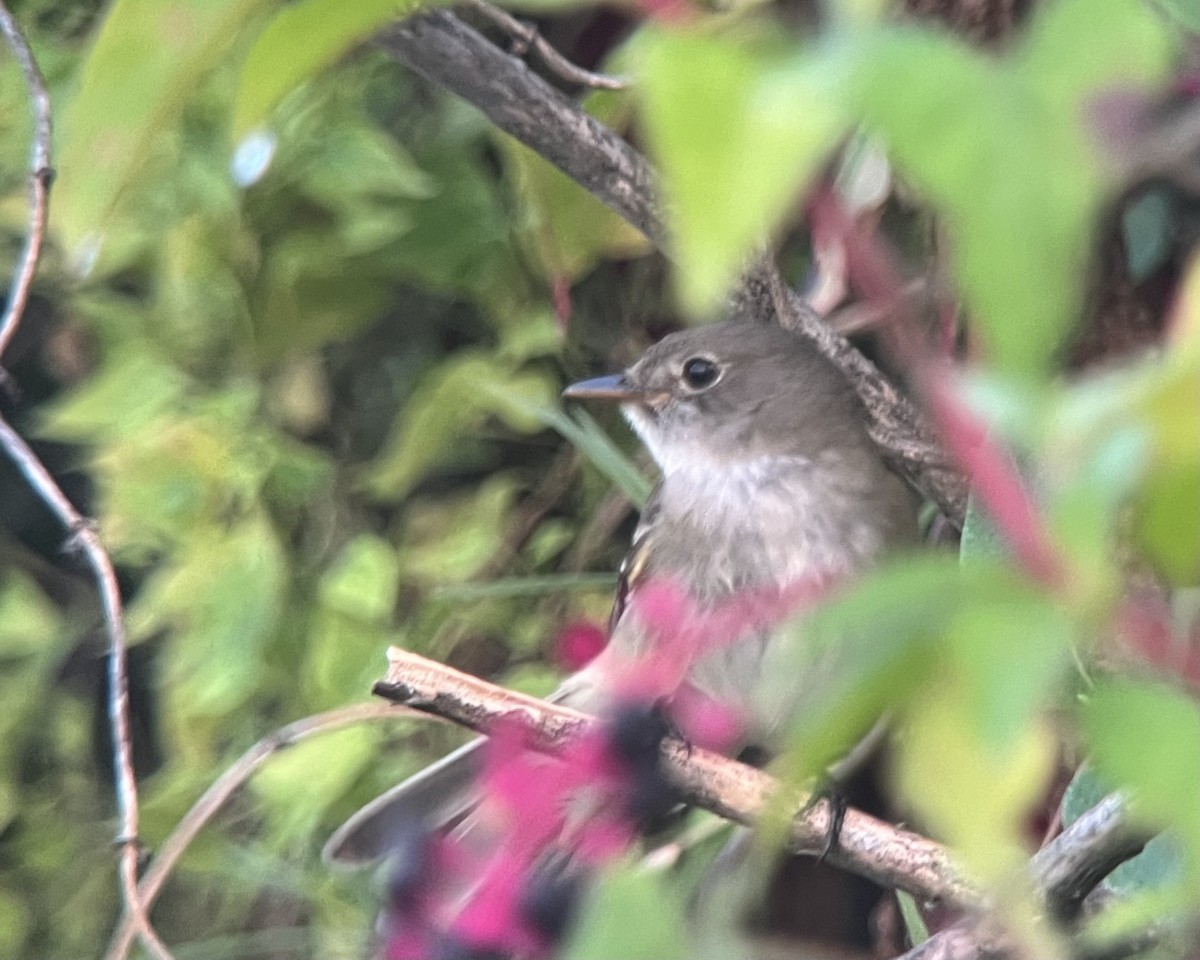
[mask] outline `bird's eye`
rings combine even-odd
[[[697,391],[705,389],[715,383],[721,372],[719,366],[713,361],[705,357],[694,357],[687,360],[683,365],[682,372],[683,380],[688,387]]]

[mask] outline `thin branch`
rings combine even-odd
[[[163,843],[138,885],[137,891],[145,911],[150,909],[177,863],[198,834],[230,799],[268,759],[287,748],[314,736],[333,732],[368,721],[402,719],[429,716],[388,704],[368,703],[335,709],[296,721],[262,738],[233,763],[197,800]],[[136,931],[132,921],[127,914],[120,920],[103,960],[124,960],[132,946]]]
[[[1081,816],[1034,856],[1031,868],[1044,902],[1050,913],[1061,921],[1067,922],[1078,916],[1084,900],[1098,884],[1118,866],[1140,853],[1153,834],[1132,823],[1128,811],[1128,802],[1119,794],[1112,794]]]
[[[519,59],[508,54],[447,10],[429,10],[389,27],[376,36],[377,43],[391,56],[480,109],[497,127],[529,147],[573,179],[656,243],[662,244],[666,237],[651,186],[653,173],[647,161],[625,141],[536,74]]]
[[[430,10],[390,27],[377,36],[377,43],[393,57],[477,107],[495,124],[561,170],[648,237],[661,250],[669,253],[666,232],[653,187],[654,172],[645,158],[612,130],[604,126],[514,57],[507,54],[447,10]],[[810,338],[845,374],[859,392],[872,419],[872,436],[888,453],[898,469],[959,527],[965,512],[966,483],[942,453],[935,434],[921,413],[852,345],[812,313],[794,294],[788,293],[789,309],[774,311],[779,319]],[[770,271],[759,268],[748,272],[734,297],[766,320],[772,312]]]
[[[113,565],[93,525],[80,514],[65,496],[49,472],[21,437],[4,419],[0,417],[0,444],[16,465],[30,486],[70,532],[69,544],[83,552],[97,582],[109,644],[109,719],[114,745],[114,779],[119,826],[116,841],[119,853],[119,868],[125,911],[151,953],[160,958],[169,958],[169,954],[153,934],[138,895],[137,884],[139,853],[137,789],[132,758],[126,667],[126,637],[119,588]]]
[[[514,37],[519,46],[514,52],[522,54],[529,49],[534,50],[548,69],[566,82],[591,89],[619,90],[626,89],[630,83],[628,78],[589,71],[573,63],[551,46],[534,26],[514,17],[506,11],[483,0],[467,0],[468,6]]]
[[[70,533],[69,544],[83,552],[97,582],[109,645],[109,720],[113,741],[114,785],[119,826],[116,840],[119,874],[125,913],[149,953],[160,960],[170,960],[171,954],[152,929],[137,892],[139,854],[137,789],[132,757],[126,664],[126,637],[120,593],[114,567],[93,525],[76,510],[43,464],[16,431],[0,417],[0,444],[32,488]],[[29,90],[34,121],[29,188],[29,227],[24,250],[17,266],[4,315],[0,320],[0,357],[19,328],[39,259],[45,234],[49,186],[52,178],[51,155],[51,106],[46,84],[27,41],[8,8],[0,1],[0,27],[19,64]]]
[[[30,169],[28,186],[29,228],[24,248],[17,265],[9,291],[7,306],[0,322],[0,357],[5,353],[21,321],[39,259],[46,229],[49,187],[53,177],[51,162],[51,104],[45,81],[27,41],[6,5],[0,1],[0,28],[18,63],[28,88],[34,125],[30,156]]]
[[[375,693],[394,701],[453,721],[478,732],[488,732],[500,719],[518,716],[528,728],[533,748],[552,753],[597,722],[594,717],[501,688],[405,650],[390,648],[388,676],[376,684]],[[663,746],[663,760],[668,773],[690,803],[741,824],[750,826],[775,809],[795,811],[788,830],[788,848],[793,852],[815,854],[824,850],[831,826],[831,805],[802,791],[785,788],[765,772],[671,738]],[[980,894],[959,874],[946,850],[936,843],[852,809],[846,811],[838,841],[826,858],[829,862],[869,878],[883,886],[903,888],[923,902],[939,902],[965,907],[980,906]],[[780,789],[788,789],[789,795],[783,805],[778,803]]]

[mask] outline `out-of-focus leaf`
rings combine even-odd
[[[6,956],[17,957],[22,956],[22,948],[30,931],[31,921],[29,906],[19,894],[0,887],[0,949]]]
[[[60,399],[40,409],[39,432],[51,438],[81,442],[94,442],[134,431],[155,421],[163,411],[180,403],[188,387],[188,379],[174,367],[147,350],[129,350],[108,358],[98,374],[83,385]]]
[[[579,184],[514,139],[501,135],[500,142],[523,204],[522,233],[541,265],[547,279],[573,282],[605,257],[629,258],[649,252],[649,241],[622,218],[602,204]]]
[[[938,637],[961,603],[961,570],[952,557],[905,557],[888,564],[809,616],[799,618],[786,642],[773,645],[779,659],[765,673],[767,681],[756,697],[761,709],[772,703],[783,716],[798,713],[787,750],[777,763],[781,774],[797,782],[809,779],[846,754],[883,713],[905,703],[924,680],[929,668],[930,642]]]
[[[1115,517],[1115,504],[1133,494],[1134,533],[1160,571],[1182,585],[1200,580],[1200,517],[1195,509],[1181,509],[1182,505],[1195,503],[1200,482],[1200,340],[1200,328],[1181,322],[1166,354],[1157,355],[1071,386],[1051,408],[1043,450],[1050,470],[1071,478],[1081,497],[1084,485],[1098,495],[1107,487],[1109,494],[1096,503],[1092,517],[1083,517],[1074,525],[1084,534],[1091,532],[1093,538],[1107,536],[1098,516]],[[1089,550],[1077,550],[1081,558],[1105,559],[1109,551],[1094,544]],[[1180,320],[1188,318],[1193,297],[1185,294]]]
[[[1057,749],[1050,731],[1038,724],[1029,725],[1002,745],[988,744],[979,735],[969,692],[952,674],[944,673],[931,678],[928,695],[911,699],[898,752],[897,774],[906,802],[935,830],[961,852],[966,863],[985,878],[996,880],[1024,862],[1023,822],[1043,794],[1052,771]]]
[[[972,729],[985,749],[1000,753],[1020,738],[1040,711],[1050,706],[1050,694],[1065,681],[1071,661],[1072,626],[1065,611],[1034,591],[1012,581],[1008,590],[993,588],[974,597],[952,621],[947,637],[950,652],[959,668]]]
[[[467,580],[491,557],[502,541],[508,511],[517,492],[517,483],[502,472],[491,477],[470,495],[423,500],[410,506],[403,540],[398,552],[405,577],[436,582]]]
[[[689,955],[683,909],[657,874],[626,864],[607,871],[588,896],[580,919],[563,952],[564,960],[611,960],[616,957],[629,960],[682,960]]]
[[[1159,6],[1163,8],[1173,18],[1181,25],[1194,32],[1200,32],[1200,6],[1193,0],[1160,0]]]
[[[1200,450],[1197,458],[1196,463],[1179,465],[1153,474],[1147,479],[1137,507],[1137,534],[1159,569],[1177,584],[1200,584],[1200,511],[1193,507],[1200,502]]]
[[[1200,820],[1195,813],[1200,809],[1200,705],[1167,686],[1114,679],[1097,686],[1085,704],[1082,719],[1097,770],[1108,780],[1131,791],[1135,809],[1155,824],[1172,826],[1185,854],[1186,874],[1194,881],[1200,877]]]
[[[743,263],[778,221],[788,202],[815,173],[851,123],[842,85],[845,61],[816,52],[801,58],[784,59],[767,50],[755,51],[730,39],[696,31],[662,30],[647,33],[639,42],[637,61],[646,137],[661,169],[671,217],[671,240],[678,262],[678,289],[683,306],[695,314],[711,311],[738,275]]]
[[[384,624],[392,615],[398,589],[399,563],[394,548],[382,539],[369,535],[360,535],[345,546],[337,560],[323,576],[320,586],[320,598],[323,605],[368,622]]]
[[[6,571],[0,585],[0,658],[7,659],[32,654],[47,653],[51,646],[48,641],[58,635],[62,625],[62,615],[32,579],[16,568]]]
[[[958,277],[995,363],[1005,370],[1027,374],[1043,372],[1078,308],[1089,245],[1088,230],[1105,191],[1107,174],[1086,127],[1090,101],[1115,87],[1149,89],[1162,80],[1168,65],[1169,37],[1147,6],[1122,0],[1065,0],[1047,6],[1024,45],[1008,63],[982,57],[960,44],[931,32],[882,31],[864,45],[854,80],[869,126],[883,137],[899,167],[941,210],[953,243]],[[1123,65],[1115,77],[1094,51],[1112,48]],[[988,184],[986,203],[981,201],[980,185]]]
[[[164,678],[182,717],[226,714],[238,706],[253,692],[265,671],[264,646],[277,625],[282,610],[287,563],[273,530],[263,521],[248,519],[226,534],[212,529],[205,537],[199,530],[176,561],[153,575],[129,611],[131,632],[140,638],[166,628],[173,630]]]
[[[69,254],[76,261],[85,256],[84,246],[100,246],[114,209],[141,172],[160,135],[177,121],[203,73],[214,66],[242,30],[268,4],[263,0],[119,0],[110,7],[81,72],[81,83],[63,118],[54,209],[55,220]]]
[[[357,0],[353,3],[344,3],[339,0],[300,0],[284,7],[268,23],[249,50],[242,69],[234,116],[234,136],[238,142],[253,129],[267,125],[272,110],[286,94],[322,69],[332,64],[361,41],[389,22],[403,18],[420,5],[420,0]]]
[[[464,351],[440,365],[409,399],[385,448],[365,478],[366,487],[379,499],[392,501],[402,499],[427,472],[461,455],[464,436],[476,434],[488,416],[497,416],[511,429],[530,434],[543,426],[532,412],[550,405],[555,389],[546,375],[513,369],[511,365],[478,351]]]
[[[378,733],[366,724],[297,743],[272,758],[250,782],[252,789],[270,808],[274,825],[285,840],[310,836],[328,807],[342,796],[370,763],[379,738]],[[297,790],[302,785],[306,803],[296,803]]]

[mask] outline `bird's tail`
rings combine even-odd
[[[420,824],[433,831],[447,826],[467,815],[479,800],[472,786],[479,760],[479,750],[486,740],[482,737],[473,740],[382,794],[352,815],[328,840],[323,850],[323,859],[331,865],[350,868],[367,866],[385,857],[403,833]]]

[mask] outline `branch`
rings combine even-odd
[[[28,188],[29,228],[24,249],[18,263],[8,294],[7,306],[0,322],[0,357],[4,354],[20,323],[39,259],[46,228],[49,186],[53,178],[51,163],[51,104],[45,81],[25,37],[5,4],[0,1],[0,28],[19,65],[29,91],[34,124]]]
[[[70,533],[68,544],[82,551],[97,581],[108,642],[108,713],[114,748],[114,785],[119,826],[115,842],[118,849],[118,867],[125,914],[148,952],[159,960],[171,960],[171,955],[151,926],[137,890],[139,852],[137,788],[132,757],[126,665],[126,636],[119,588],[114,567],[93,525],[76,510],[43,464],[16,431],[0,417],[0,444],[32,488]],[[34,121],[29,180],[29,227],[24,250],[17,264],[4,315],[0,320],[0,357],[6,350],[21,323],[45,236],[49,186],[52,179],[51,154],[51,104],[45,82],[29,44],[5,3],[0,2],[0,28],[20,67],[29,91]]]
[[[933,429],[921,412],[881,373],[875,365],[804,303],[802,299],[786,287],[776,265],[770,261],[761,267],[775,313],[782,325],[800,333],[812,341],[822,353],[842,370],[854,385],[869,415],[869,432],[877,444],[887,453],[894,468],[940,508],[945,515],[961,528],[965,513],[968,487],[965,478],[951,463]]]
[[[428,79],[444,87],[480,109],[496,126],[544,157],[660,246],[666,235],[650,186],[653,175],[648,163],[630,145],[529,69],[525,63],[501,50],[448,11],[431,10],[412,17],[380,32],[376,42],[388,53]]]
[[[505,53],[447,10],[428,10],[381,32],[376,41],[385,51],[431,81],[443,86],[481,110],[492,122],[564,172],[667,252],[666,232],[653,189],[654,173],[646,159],[626,142],[529,69],[522,61]],[[791,292],[786,310],[774,309],[780,321],[813,340],[822,353],[839,366],[861,396],[871,418],[871,432],[902,473],[960,527],[965,512],[966,485],[941,452],[935,434],[919,411],[847,340],[835,332]],[[734,297],[767,318],[773,307],[770,276],[760,268],[748,273]]]
[[[97,581],[109,643],[109,697],[108,712],[114,747],[114,778],[119,827],[115,842],[119,852],[119,867],[125,911],[151,953],[160,958],[171,957],[152,931],[137,891],[137,880],[140,843],[138,835],[138,798],[132,758],[126,666],[126,636],[119,588],[112,562],[102,544],[94,526],[79,513],[62,492],[52,476],[21,437],[4,419],[0,417],[0,445],[14,462],[30,486],[70,532],[69,543],[83,553]]]
[[[193,805],[164,842],[136,888],[143,908],[149,910],[175,866],[200,831],[269,758],[289,747],[317,735],[329,733],[368,721],[411,718],[415,712],[392,705],[359,704],[348,707],[335,709],[296,721],[260,739],[218,778]],[[127,915],[120,920],[103,960],[124,960],[132,946],[136,931],[134,921]]]
[[[569,83],[593,89],[618,90],[625,89],[630,84],[627,78],[598,73],[584,69],[568,60],[551,45],[534,26],[513,16],[506,11],[483,0],[467,0],[471,8],[514,37],[514,53],[523,55],[525,51],[532,49],[537,53],[545,66],[560,78]]]
[[[552,753],[599,721],[591,716],[504,689],[396,647],[388,649],[389,667],[386,678],[375,685],[375,694],[486,734],[500,719],[518,717],[528,729],[534,749]],[[868,878],[885,887],[899,887],[923,902],[939,902],[961,907],[981,906],[981,896],[958,872],[945,848],[919,835],[899,829],[852,808],[846,812],[837,843],[826,857],[827,861]],[[739,824],[752,825],[777,806],[780,784],[767,773],[670,737],[663,746],[663,761],[670,777],[691,803]],[[784,808],[795,811],[789,828],[787,847],[791,852],[813,854],[823,851],[831,828],[831,804],[802,791],[791,791]]]
[[[1113,793],[1077,819],[1054,840],[1035,855],[1030,864],[1035,893],[1050,915],[1060,922],[1070,922],[1078,916],[1085,898],[1113,869],[1139,853],[1150,838],[1150,833],[1131,824],[1125,798]],[[905,954],[899,960],[987,960],[1012,955],[1014,947],[991,922],[968,918],[937,934]]]

